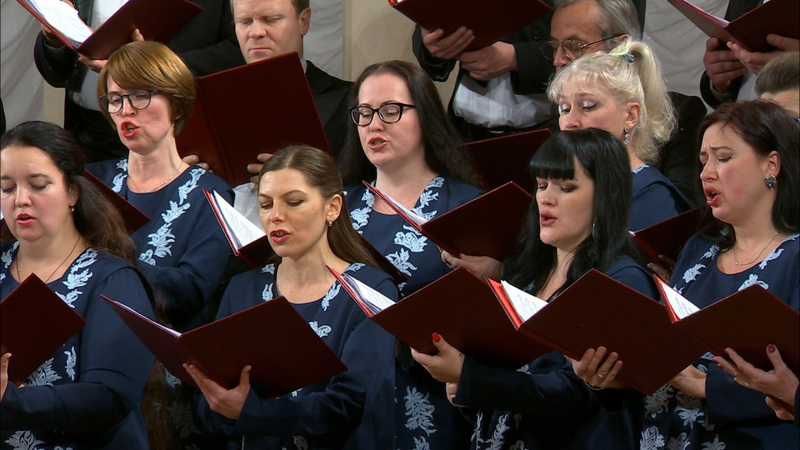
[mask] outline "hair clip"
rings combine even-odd
[[[619,56],[624,60],[630,65],[634,65],[634,55],[625,49],[624,46],[619,46],[610,51],[608,54],[612,56]]]

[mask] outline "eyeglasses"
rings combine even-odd
[[[382,104],[378,109],[363,105],[356,106],[350,109],[351,117],[355,124],[362,127],[367,126],[371,123],[376,112],[381,121],[387,124],[396,123],[401,119],[404,108],[415,108],[415,105],[391,102]]]
[[[136,110],[142,110],[147,108],[151,104],[152,95],[160,91],[153,89],[133,89],[127,94],[109,93],[99,97],[103,106],[109,114],[118,114],[123,110],[126,97],[131,107]]]
[[[570,39],[562,41],[548,40],[540,47],[544,58],[551,61],[554,59],[559,47],[561,47],[564,53],[565,57],[571,61],[580,57],[583,55],[585,50],[591,46],[609,40],[618,38],[622,36],[618,34],[588,43],[584,43],[578,40]]]

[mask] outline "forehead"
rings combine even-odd
[[[761,99],[772,101],[780,106],[784,109],[794,118],[800,117],[800,88],[796,89],[791,89],[782,91],[775,93],[766,93],[762,94]]]
[[[264,15],[276,13],[281,13],[286,14],[291,13],[295,13],[294,8],[294,4],[292,0],[233,0],[233,4],[232,13],[235,15],[256,13]]]
[[[388,73],[382,73],[380,74],[372,75],[365,79],[359,89],[359,103],[365,103],[382,102],[393,100],[399,101],[405,103],[411,103],[411,94],[405,80],[396,75]]]
[[[12,173],[19,175],[26,176],[33,174],[43,174],[51,176],[55,176],[61,173],[61,172],[47,153],[37,147],[25,146],[9,146],[0,151],[0,177],[8,177]]]
[[[558,9],[554,13],[551,23],[551,37],[557,40],[577,39],[586,42],[591,42],[601,38],[601,27],[603,20],[602,12],[597,4],[594,0],[583,0]]]
[[[596,83],[590,80],[580,80],[576,77],[572,76],[567,78],[563,81],[560,97],[563,99],[579,99],[584,97],[603,98],[607,98],[609,95],[602,90]]]
[[[259,196],[275,197],[279,197],[291,191],[299,191],[309,193],[317,189],[310,185],[305,174],[297,169],[287,168],[278,170],[267,172],[262,176],[259,185]]]

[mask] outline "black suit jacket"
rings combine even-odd
[[[347,123],[349,112],[348,98],[353,83],[331,76],[307,60],[306,75],[322,123],[329,143],[335,157],[339,155],[344,143],[348,127]]]

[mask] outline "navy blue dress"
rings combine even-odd
[[[641,402],[640,395],[632,391],[605,390],[593,391],[574,373],[571,363],[559,352],[551,351],[516,371],[489,367],[466,355],[454,403],[477,409],[470,448],[477,450],[588,449],[623,450],[636,448],[635,438],[640,430],[641,416],[637,410],[627,407]],[[627,256],[616,261],[606,272],[608,276],[656,300],[658,295],[651,278],[645,270]],[[528,286],[526,290],[532,292],[534,286]]]
[[[81,331],[72,337],[25,381],[25,387],[19,388],[9,382],[0,407],[0,447],[11,450],[148,449],[147,435],[140,406],[142,393],[153,365],[153,356],[111,309],[99,295],[103,294],[149,317],[155,317],[151,308],[152,295],[144,286],[144,278],[126,262],[114,256],[88,248],[72,263],[61,278],[47,284],[52,290],[88,322]],[[19,284],[8,271],[17,253],[17,242],[2,245],[0,256],[0,300],[10,294]]]
[[[346,372],[276,399],[266,397],[259,386],[252,385],[238,421],[231,420],[211,410],[205,398],[200,399],[199,415],[208,430],[229,435],[228,449],[309,449],[391,449],[394,423],[386,418],[386,413],[393,410],[394,367],[393,362],[395,339],[368,318],[337,281],[319,301],[292,305],[348,368]],[[276,264],[267,265],[234,277],[226,291],[218,314],[221,318],[277,297]],[[390,276],[380,270],[354,262],[344,271],[396,302],[399,292]]]
[[[699,370],[707,373],[705,399],[691,397],[667,384],[645,400],[645,426],[641,438],[641,450],[682,448],[687,450],[723,449],[791,449],[800,447],[800,430],[790,422],[780,421],[765,403],[765,395],[741,386],[712,360],[713,355],[708,354],[695,364]],[[786,239],[760,263],[737,274],[723,274],[717,267],[719,248],[699,233],[689,240],[680,254],[671,281],[674,288],[699,308],[703,308],[729,295],[757,283],[796,310],[800,310],[800,235],[794,234]]]
[[[673,185],[671,181],[653,167],[648,165],[642,165],[632,170],[633,197],[629,215],[629,230],[636,231],[666,220],[690,209],[692,206],[680,190]]]
[[[433,379],[427,371],[410,358],[410,351],[404,345],[397,361],[396,376],[396,441],[394,449],[405,450],[427,449],[434,450],[465,448],[471,426],[447,401],[444,384]],[[406,297],[451,271],[441,260],[439,248],[408,224],[401,216],[395,214],[389,215],[373,211],[374,195],[362,184],[346,187],[348,194],[346,198],[353,227],[407,276],[408,280],[399,286],[402,295]],[[426,187],[412,211],[429,220],[481,195],[482,191],[474,186],[446,177],[437,176]]]

